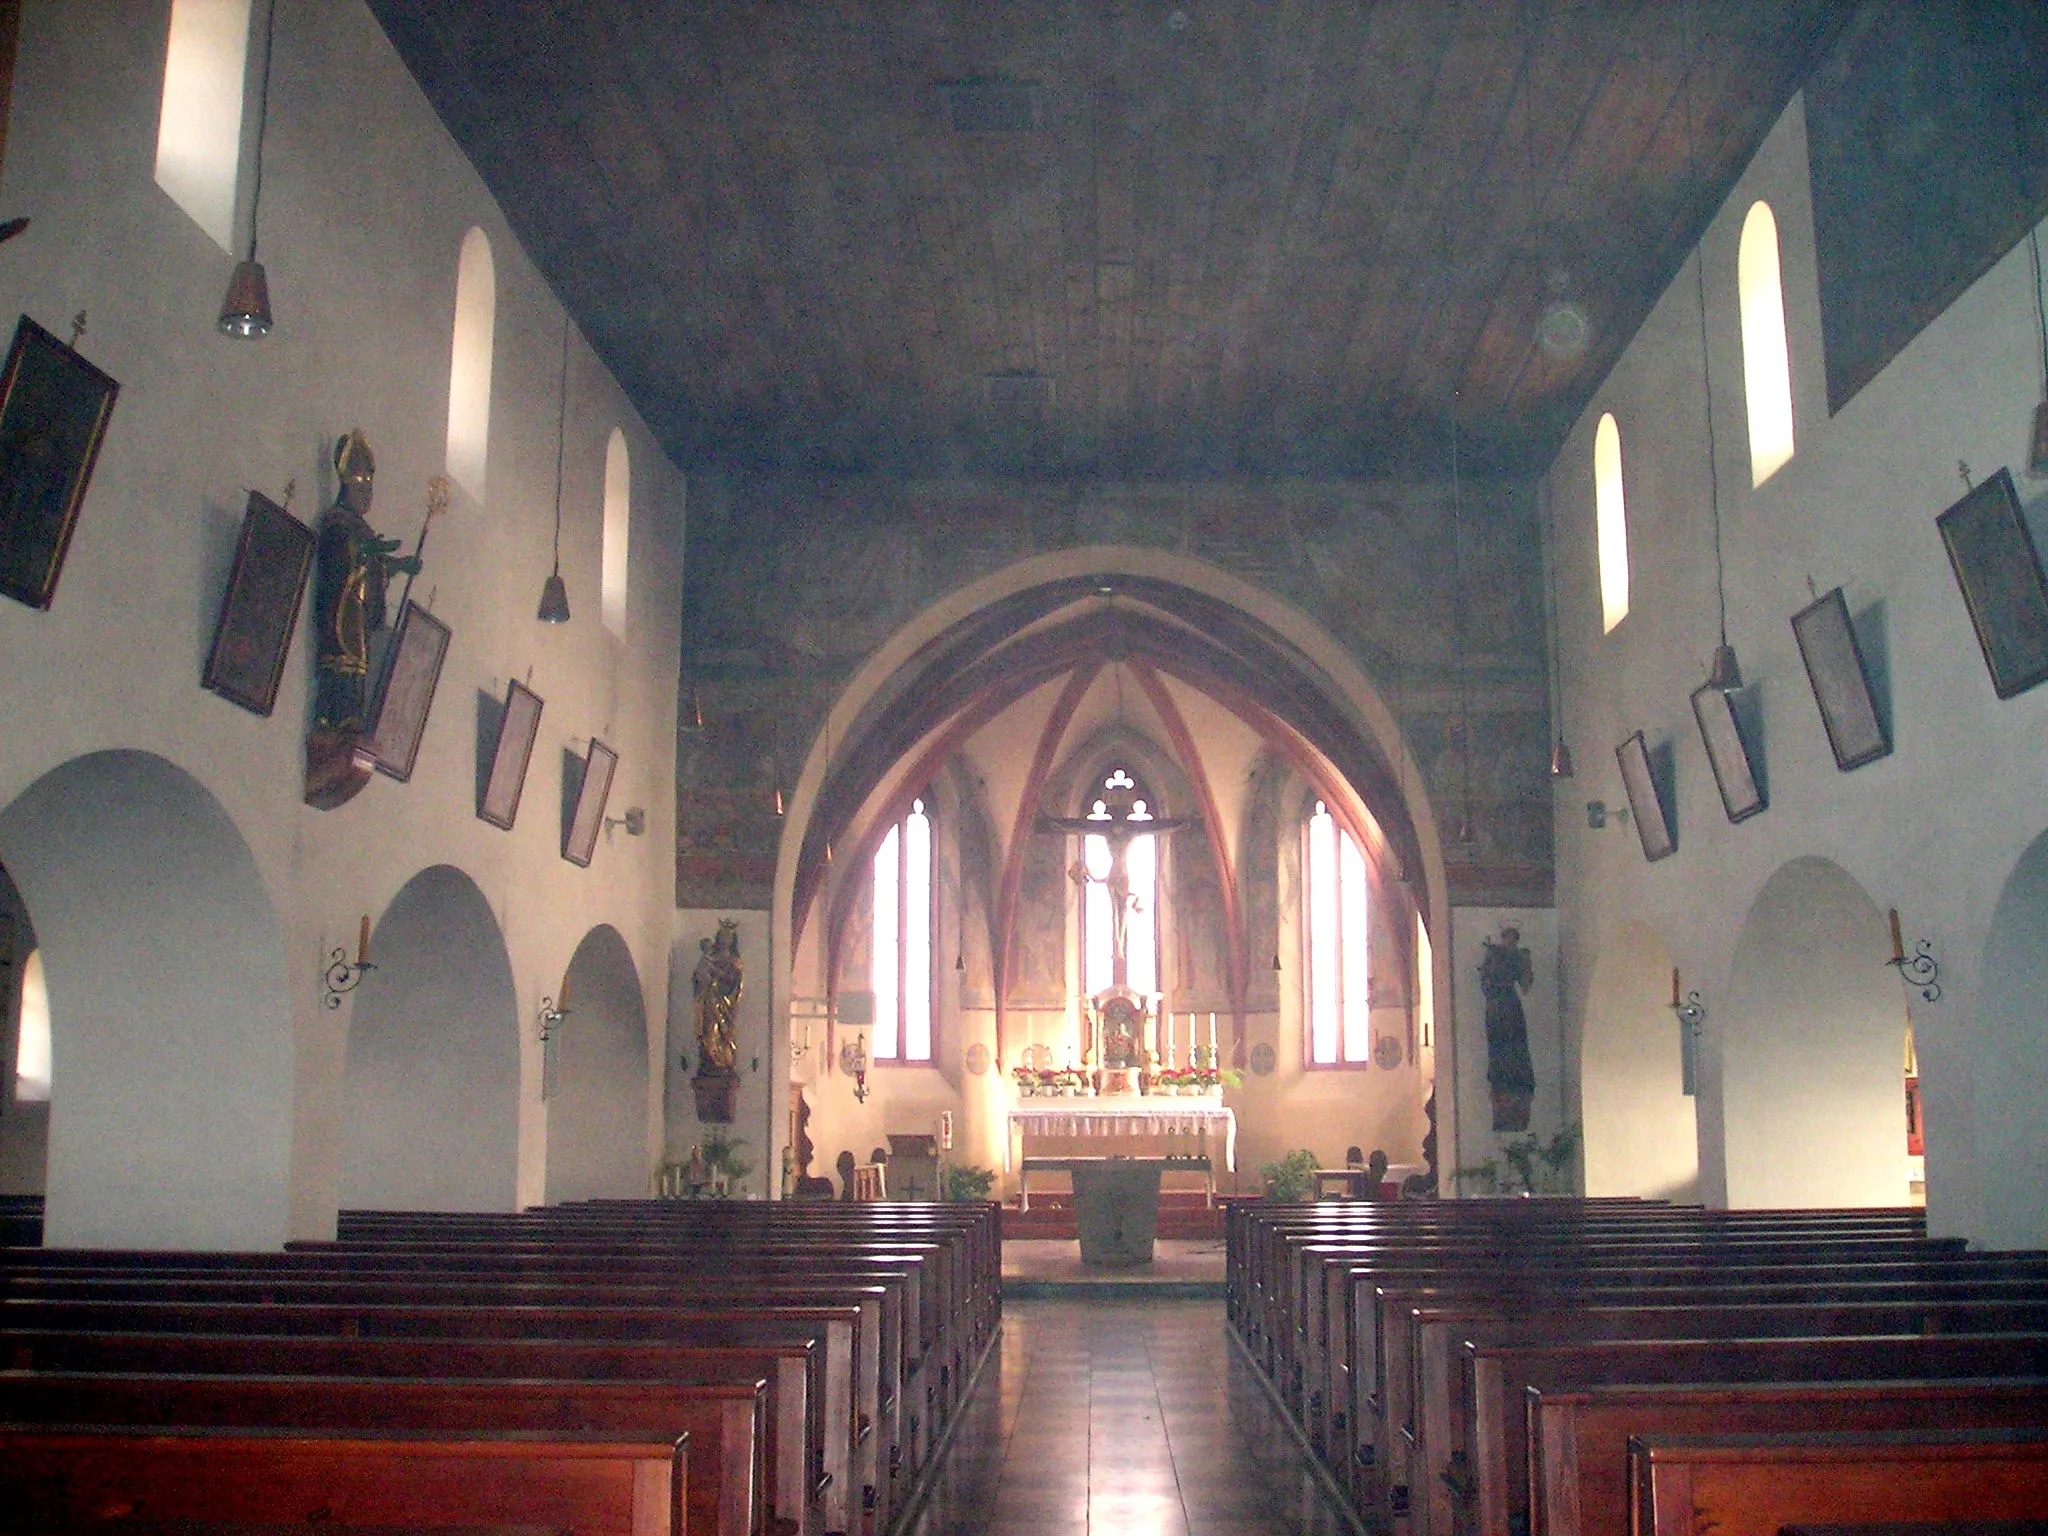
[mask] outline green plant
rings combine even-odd
[[[942,1198],[947,1201],[974,1202],[987,1200],[997,1177],[993,1170],[973,1165],[948,1164],[942,1172]]]
[[[1298,1202],[1310,1199],[1313,1195],[1319,1161],[1315,1153],[1306,1149],[1297,1149],[1277,1161],[1261,1165],[1260,1172],[1266,1184],[1268,1198],[1281,1202]]]
[[[722,1175],[735,1185],[752,1171],[752,1164],[743,1155],[746,1142],[714,1127],[706,1130],[702,1142],[703,1163],[706,1169],[714,1175]]]
[[[1498,1156],[1456,1171],[1460,1188],[1481,1194],[1553,1194],[1573,1192],[1574,1182],[1570,1167],[1579,1143],[1582,1128],[1576,1120],[1545,1141],[1532,1134],[1500,1144]],[[1510,1174],[1504,1178],[1503,1163]]]

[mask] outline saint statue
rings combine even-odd
[[[733,1074],[737,1057],[736,1012],[743,988],[737,925],[732,919],[722,919],[715,938],[700,939],[700,959],[692,975],[700,1053],[699,1076]]]
[[[374,458],[359,428],[338,440],[333,455],[339,486],[336,504],[319,520],[316,556],[315,597],[317,677],[315,727],[337,733],[360,733],[367,727],[369,639],[386,625],[386,584],[393,574],[416,574],[422,566],[418,556],[398,556],[401,541],[378,537],[367,521],[373,498]]]
[[[1493,1102],[1493,1129],[1497,1132],[1523,1132],[1528,1129],[1535,1079],[1521,994],[1533,984],[1533,964],[1530,954],[1521,944],[1517,927],[1504,927],[1498,940],[1484,940],[1485,955],[1478,969],[1488,1048],[1487,1076]]]

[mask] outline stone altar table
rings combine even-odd
[[[1060,1099],[1020,1103],[1009,1112],[1004,1154],[1005,1172],[1017,1166],[1012,1143],[1023,1162],[1020,1177],[1020,1209],[1028,1210],[1028,1176],[1033,1167],[1051,1166],[1028,1157],[1031,1136],[1094,1138],[1164,1138],[1187,1141],[1187,1150],[1172,1146],[1161,1164],[1198,1169],[1207,1174],[1207,1197],[1213,1205],[1215,1179],[1211,1137],[1221,1138],[1224,1168],[1235,1169],[1235,1113],[1215,1098],[1189,1099],[1151,1096],[1127,1099]]]

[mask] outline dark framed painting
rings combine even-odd
[[[2008,469],[2003,467],[1938,516],[1937,524],[1997,696],[2006,700],[2048,679],[2048,584]]]
[[[453,636],[448,626],[407,599],[392,636],[363,747],[373,757],[377,770],[404,783],[412,776],[442,667]]]
[[[562,853],[569,862],[585,868],[591,864],[597,839],[602,826],[606,803],[618,761],[618,754],[599,740],[593,738],[590,744]]]
[[[251,491],[201,684],[244,708],[267,718],[273,710],[302,604],[315,546],[314,531],[261,493]]]
[[[1836,587],[1793,616],[1792,625],[1837,766],[1846,772],[1889,754],[1893,745],[1877,707],[1866,663],[1850,619],[1842,589]]]
[[[1727,817],[1731,823],[1738,823],[1766,809],[1767,801],[1755,769],[1752,754],[1736,709],[1734,696],[1710,681],[1691,695],[1693,710]]]
[[[477,811],[480,820],[509,831],[514,825],[544,705],[539,696],[518,680],[510,681],[489,771]]]
[[[1616,747],[1616,755],[1645,860],[1654,862],[1673,854],[1676,846],[1670,820],[1659,792],[1644,735],[1640,730]]]
[[[25,315],[20,318],[0,381],[0,593],[37,609],[50,608],[62,565],[119,390],[118,383]]]

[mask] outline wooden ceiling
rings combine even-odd
[[[1476,465],[1509,472],[1541,467],[1847,13],[1849,0],[939,0],[372,0],[368,3],[554,286],[678,463],[746,472],[1340,477],[1436,463],[1454,410]],[[1538,328],[1564,304],[1588,322],[1582,346],[1545,349]]]

